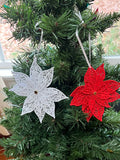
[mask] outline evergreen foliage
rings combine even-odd
[[[98,32],[102,33],[106,28],[110,27],[113,23],[119,19],[120,14],[116,13],[108,15],[99,15],[86,8],[90,0],[18,0],[8,0],[10,8],[5,8],[6,12],[0,15],[4,18],[8,20],[12,26],[16,26],[12,36],[19,40],[31,39],[35,47],[39,43],[41,31],[40,29],[36,30],[35,26],[38,21],[42,21],[38,26],[43,29],[44,33],[43,39],[45,40],[45,45],[48,41],[52,43],[52,48],[50,44],[39,50],[39,54],[35,51],[27,52],[23,55],[19,56],[14,62],[13,70],[17,72],[22,72],[28,75],[33,59],[34,54],[36,54],[38,63],[43,70],[48,69],[54,66],[55,69],[53,81],[51,86],[59,89],[69,96],[72,91],[78,86],[84,84],[84,76],[88,67],[85,60],[76,38],[75,35],[76,28],[78,28],[80,37],[84,46],[87,56],[89,53],[88,34],[91,33],[91,39],[93,40]],[[15,158],[15,160],[90,160],[118,160],[120,156],[120,112],[115,112],[113,107],[110,109],[106,109],[103,118],[102,123],[93,117],[90,122],[86,122],[86,115],[81,111],[81,107],[70,106],[70,99],[56,103],[56,118],[54,119],[46,114],[41,125],[38,118],[34,112],[21,116],[20,116],[23,104],[26,97],[21,97],[5,88],[4,90],[8,97],[6,100],[11,101],[13,108],[4,110],[7,116],[0,121],[12,134],[10,138],[0,140],[0,144],[6,149],[5,153],[8,157],[11,156]],[[97,46],[91,46],[94,50],[94,54],[92,54],[92,65],[95,69],[103,62],[102,58],[103,50],[101,45]],[[105,61],[106,79],[112,79],[120,81],[120,66],[110,67]],[[84,23],[81,23],[80,19],[74,13],[80,10]]]

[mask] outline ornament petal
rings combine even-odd
[[[34,57],[33,62],[30,68],[30,76],[31,78],[35,78],[37,74],[38,76],[42,71],[41,67],[37,64],[37,60],[36,57]]]
[[[49,97],[49,101],[58,102],[64,99],[68,99],[68,98],[64,93],[59,90],[55,88],[49,87],[50,88],[46,88],[43,92],[43,93],[46,97],[48,99]]]
[[[102,117],[104,112],[104,107],[103,107],[100,105],[96,103],[94,105],[94,109],[91,111],[94,116],[99,120],[102,121]]]
[[[35,108],[34,111],[37,116],[39,119],[40,123],[42,123],[42,121],[45,115],[45,111],[42,110],[44,109],[39,109]]]
[[[89,112],[87,117],[86,118],[86,119],[88,123],[93,115],[92,112]]]
[[[89,67],[84,77],[84,80],[85,84],[88,83],[92,83],[93,84],[95,82],[96,78],[95,79],[96,75],[96,71],[91,67],[90,69]]]
[[[88,95],[93,94],[93,93],[96,89],[95,85],[94,87],[93,84],[89,83],[87,83],[84,87],[84,89],[82,93],[86,95]]]
[[[99,99],[107,100],[108,99],[111,97],[110,94],[108,94],[104,92],[105,93],[98,93],[96,97],[99,97]]]
[[[42,72],[43,74],[43,80],[44,78],[43,86],[47,87],[52,83],[53,77],[54,67],[51,68]]]
[[[120,87],[118,82],[113,80],[107,80],[105,81],[104,81],[101,87],[100,92],[105,92],[109,94],[113,93],[114,92]]]
[[[84,90],[84,86],[80,86],[78,87],[72,92],[70,96],[73,97],[76,95],[82,94],[80,93]]]
[[[87,105],[88,105],[88,97],[87,99],[86,95],[82,94],[80,95],[78,95],[74,96],[72,100],[71,101],[70,105],[73,106]]]
[[[79,100],[77,96],[76,96],[74,97],[73,98],[71,101],[70,105],[73,106],[78,106],[82,105],[83,98],[79,97]]]
[[[33,81],[37,82],[36,83],[34,88],[38,89],[40,91],[44,90],[45,88],[49,86],[52,82],[54,69],[53,67],[49,69],[44,71],[42,71],[38,74],[36,71],[36,75],[34,72],[34,77],[30,77],[32,80]]]
[[[13,85],[15,86],[8,91],[12,91],[16,93],[17,95],[22,96],[28,96],[30,94],[31,90],[31,88],[30,88],[26,85],[25,85],[23,83],[19,84]]]
[[[42,105],[45,107],[43,109],[46,113],[54,118],[55,118],[55,106],[54,102],[52,102],[50,103]]]
[[[29,76],[23,73],[19,72],[13,72],[13,75],[15,79],[16,83],[20,84],[18,83],[24,83],[24,86],[26,84],[29,78]]]
[[[97,80],[103,81],[105,79],[105,75],[104,64],[103,64],[96,69],[96,74]]]
[[[108,98],[107,100],[101,99],[99,98],[100,97],[96,98],[96,103],[97,103],[101,106],[108,108],[112,108],[111,107],[108,103]]]
[[[94,107],[96,102],[94,101],[97,99],[94,99],[94,96],[91,96],[89,100],[89,108],[91,111],[91,113],[93,109],[94,111]]]
[[[119,99],[120,99],[120,94],[116,92],[114,92],[113,94],[112,92],[110,99],[109,97],[108,102],[113,102]]]
[[[91,110],[90,110],[88,105],[82,105],[82,111],[87,114],[86,119],[88,123],[91,118],[93,114],[92,114]]]
[[[89,106],[87,105],[82,105],[82,111],[85,113],[89,113],[90,111]]]
[[[29,96],[25,99],[24,104],[23,106],[21,115],[22,115],[32,112],[34,109],[34,104],[35,106],[34,99],[33,100],[34,96],[33,94],[32,98],[33,97],[32,99],[31,96]]]
[[[13,72],[13,75],[17,84],[11,89],[9,90],[12,91],[19,95],[20,96],[28,96],[31,91],[32,93],[32,89],[33,83],[28,75],[25,74],[20,72]]]

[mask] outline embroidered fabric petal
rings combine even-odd
[[[42,71],[41,67],[37,64],[37,61],[36,56],[33,61],[32,65],[30,69],[30,76],[33,81],[36,81],[38,87],[43,89],[44,87],[48,87],[52,82],[53,77],[54,67],[51,68],[47,70],[43,71]]]
[[[86,119],[88,123],[89,121],[93,115],[91,111],[90,110],[88,105],[82,105],[82,110],[86,115]]]
[[[53,77],[54,67],[51,68],[47,70],[43,71],[43,77],[44,81],[43,82],[43,86],[47,87],[52,83]]]
[[[119,83],[113,80],[108,80],[104,81],[104,82],[102,86],[100,91],[102,92],[106,92],[110,94],[114,92],[120,87]]]
[[[13,75],[15,79],[16,83],[20,84],[21,83],[27,84],[26,83],[29,78],[29,76],[23,73],[19,72],[13,72]]]
[[[116,92],[112,93],[110,98],[108,99],[108,103],[111,102],[113,102],[117,100],[118,99],[120,99],[120,94]]]
[[[39,119],[39,120],[41,124],[45,115],[45,111],[44,113],[43,109],[39,110],[36,108],[35,107],[34,111],[37,116]]]
[[[18,83],[15,85],[14,86],[12,89],[9,90],[15,92],[17,95],[22,96],[28,96],[29,94],[30,91],[31,93],[31,88],[32,86],[30,82],[30,77],[20,72],[13,72],[13,77],[14,75],[15,81]]]
[[[43,104],[44,108],[43,109],[47,114],[54,118],[55,118],[55,106],[54,102],[52,102],[47,104],[45,103]]]
[[[77,93],[78,95],[84,90],[84,86],[80,86],[78,87],[72,92],[70,96],[74,97]]]
[[[38,76],[42,71],[41,67],[37,64],[37,60],[35,56],[32,64],[30,68],[30,76],[31,78],[35,78],[37,74]]]
[[[104,107],[108,108],[112,107],[107,103],[112,102],[120,98],[120,94],[115,91],[120,87],[120,83],[116,82],[117,81],[111,80],[103,81],[105,77],[105,75],[104,64],[103,64],[100,66],[95,70],[92,68],[88,68],[84,78],[85,84],[85,86],[81,86],[76,88],[72,93],[70,96],[74,97],[73,98],[70,105],[78,106],[82,105],[82,110],[83,112],[88,114],[87,121],[89,121],[93,114],[98,120],[102,121],[102,117],[104,112]]]
[[[74,96],[70,104],[71,105],[78,106],[83,105],[87,105],[88,103],[88,98],[86,98],[86,95],[82,94],[80,95],[78,95]]]
[[[90,69],[89,67],[84,77],[84,80],[85,84],[88,83],[92,83],[93,84],[94,83],[96,78],[95,79],[96,74],[95,70],[91,67]]]
[[[49,87],[50,88],[46,88],[43,92],[44,95],[46,95],[46,98],[49,98],[49,101],[59,102],[60,101],[68,98],[64,93],[59,90],[55,88]]]
[[[105,79],[105,75],[104,64],[103,64],[96,69],[96,74],[97,80],[103,81]]]
[[[89,108],[91,112],[94,110],[94,107],[96,103],[94,98],[92,97],[91,96],[88,103],[89,107]]]
[[[24,104],[23,106],[21,115],[25,115],[24,114],[32,112],[34,110],[36,103],[35,105],[34,99],[34,95],[33,94],[29,96],[25,99]],[[31,99],[31,97],[32,97],[32,98]]]
[[[23,115],[31,112],[34,111],[38,117],[41,123],[44,117],[45,113],[46,113],[55,118],[55,106],[54,102],[57,102],[67,98],[64,93],[63,94],[60,90],[53,88],[47,88],[52,82],[53,77],[53,73],[54,69],[53,67],[47,70],[43,71],[37,63],[37,61],[36,57],[35,57],[31,66],[30,71],[30,77],[20,72],[15,72],[15,74],[14,74],[17,84],[10,90],[21,96],[27,96],[27,97],[24,102],[22,111],[21,115]]]
[[[99,105],[100,104],[95,103],[94,108],[91,112],[92,112],[92,113],[98,120],[102,121],[102,117],[104,112],[104,107]]]
[[[97,100],[96,101],[98,104],[107,108],[108,108],[112,107],[108,104],[108,101],[103,100],[105,99],[100,99],[99,97],[95,99]]]

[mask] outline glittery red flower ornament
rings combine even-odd
[[[88,114],[87,120],[89,123],[90,118],[93,116],[95,116],[98,120],[102,121],[102,117],[104,112],[104,107],[109,108],[111,107],[108,103],[112,102],[120,98],[120,94],[119,94],[115,91],[120,87],[120,83],[116,81],[112,80],[108,80],[104,81],[105,75],[104,64],[103,64],[96,69],[96,70],[91,67],[92,68],[88,68],[84,78],[85,85],[84,86],[80,86],[75,89],[70,96],[74,97],[73,98],[70,105],[77,106],[83,105],[82,106],[82,110],[83,112]]]

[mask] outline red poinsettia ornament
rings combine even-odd
[[[90,118],[93,116],[95,116],[98,120],[102,121],[102,117],[104,112],[104,107],[108,108],[112,107],[107,103],[112,102],[120,98],[120,94],[119,94],[115,91],[120,87],[120,83],[116,81],[112,80],[110,80],[102,81],[105,79],[105,75],[104,64],[103,64],[96,69],[96,70],[93,68],[88,68],[84,78],[85,85],[84,86],[80,86],[75,89],[70,96],[74,97],[73,98],[70,105],[77,106],[83,105],[82,106],[82,110],[83,112],[88,114],[87,120],[89,123]]]

